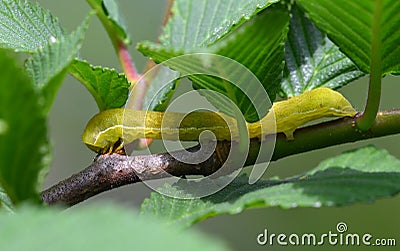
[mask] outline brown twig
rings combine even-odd
[[[227,158],[232,143],[228,141],[218,141],[214,153],[204,162],[197,164],[186,164],[177,160],[168,153],[139,156],[124,156],[116,154],[100,156],[87,168],[65,180],[42,192],[42,200],[49,205],[60,204],[71,206],[102,192],[121,186],[148,180],[165,178],[166,172],[175,176],[192,175],[209,175],[218,170]],[[278,134],[275,148],[271,160],[274,161],[291,155],[340,144],[400,133],[400,109],[389,111],[384,111],[379,113],[373,126],[366,132],[359,131],[355,125],[359,117],[353,118],[344,118],[307,127],[296,130],[294,141],[287,141],[283,134]],[[257,139],[251,139],[249,152],[245,165],[255,164],[258,156],[264,153],[259,153],[260,143]],[[185,157],[186,151],[176,151],[173,156]],[[199,145],[187,150],[192,151],[199,151]],[[212,144],[206,145],[201,146],[210,148]],[[241,166],[232,166],[232,168],[241,168]]]

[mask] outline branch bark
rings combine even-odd
[[[227,159],[231,146],[236,142],[218,141],[212,155],[205,161],[198,164],[189,164],[178,161],[168,153],[156,154],[141,156],[124,156],[116,154],[99,156],[92,164],[82,171],[73,175],[65,180],[42,192],[42,201],[50,205],[59,204],[72,206],[102,192],[121,186],[146,180],[159,179],[166,177],[168,173],[175,176],[192,175],[209,175],[218,170]],[[298,129],[294,134],[295,140],[288,142],[283,134],[278,134],[274,151],[271,160],[275,161],[284,157],[335,145],[400,133],[400,109],[388,111],[383,111],[379,113],[372,127],[364,133],[357,129],[356,124],[360,117],[350,118],[344,118]],[[260,143],[257,139],[251,139],[249,151],[245,166],[255,164],[259,155]],[[186,151],[176,151],[173,155],[185,157]],[[196,146],[187,150],[195,153],[201,146]],[[214,147],[214,144],[202,145],[207,148]],[[233,168],[241,168],[241,166],[233,166]],[[267,135],[271,137],[276,135]]]

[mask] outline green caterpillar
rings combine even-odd
[[[239,131],[235,119],[225,114],[213,112],[194,112],[189,114],[170,112],[163,112],[147,111],[118,108],[103,111],[93,117],[88,123],[83,133],[82,140],[90,149],[98,153],[115,152],[122,149],[123,145],[140,138],[149,138],[173,140],[197,141],[201,132],[208,130],[212,131],[218,140],[233,140],[238,137]],[[258,138],[262,139],[264,135],[283,132],[289,140],[294,139],[293,134],[296,129],[308,122],[325,117],[354,117],[357,112],[348,101],[340,93],[324,87],[320,87],[283,101],[275,102],[266,116],[259,121],[252,123],[246,123],[250,138]]]

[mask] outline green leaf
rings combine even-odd
[[[69,72],[83,84],[87,88],[94,98],[100,110],[101,111],[114,108],[122,107],[125,103],[128,97],[130,84],[124,74],[119,74],[116,70],[105,68],[98,66],[93,66],[84,61],[74,60],[70,67]]]
[[[116,1],[112,0],[87,0],[90,6],[95,10],[97,15],[108,33],[111,39],[114,43],[118,40],[123,42],[126,46],[131,43],[123,17],[119,11],[118,5]]]
[[[6,0],[0,2],[0,47],[10,49],[17,51],[32,53],[38,49],[45,46],[52,41],[61,39],[65,34],[56,18],[51,15],[50,12],[40,7],[38,3],[34,3],[30,1]]]
[[[13,212],[14,208],[12,203],[10,199],[1,186],[0,184],[0,214],[2,210],[4,210],[8,212]]]
[[[156,193],[152,193],[150,198],[145,200],[142,205],[141,214],[146,215],[157,216],[164,219],[170,224],[186,227],[206,218],[225,213],[236,214],[248,208],[278,206],[283,208],[304,207],[338,206],[352,204],[358,202],[370,202],[380,198],[397,195],[400,191],[400,161],[390,155],[385,151],[371,147],[367,147],[355,151],[349,152],[327,160],[315,169],[306,174],[291,178],[283,179],[260,180],[251,186],[248,182],[248,178],[243,175],[237,178],[221,191],[210,196],[199,199],[182,200],[169,197]],[[186,193],[177,186],[166,185],[160,190],[171,195]]]
[[[175,48],[148,42],[141,43],[138,48],[143,54],[152,58],[155,62],[163,64],[185,75],[190,74],[189,79],[195,82],[194,88],[215,91],[227,97],[237,105],[248,121],[256,121],[268,111],[268,95],[262,95],[266,88],[271,99],[275,99],[275,93],[279,90],[282,77],[284,53],[284,45],[289,19],[288,12],[279,6],[269,9],[240,27],[241,28],[213,47],[201,50],[203,52],[210,52],[233,59],[229,62],[217,57],[201,58],[195,57],[191,58],[187,57],[176,58],[183,54]],[[203,93],[217,108],[226,113],[232,115],[232,106],[226,99],[214,98],[208,93]],[[251,70],[253,79],[249,79],[249,74],[238,68],[238,64]],[[259,103],[263,104],[264,111],[257,114],[256,110],[253,105],[260,107]],[[224,81],[211,75],[228,78],[233,84]],[[261,85],[250,81],[255,80],[254,75],[261,81]],[[274,22],[274,26],[266,26]],[[255,96],[259,96],[258,104]],[[195,73],[208,73],[206,74],[192,74]],[[204,64],[206,60],[210,62]]]
[[[0,118],[0,135],[5,134],[9,129],[7,124],[6,121],[5,121]]]
[[[288,20],[287,13],[271,11],[270,15],[265,15],[247,24],[224,42],[216,43],[228,34],[239,27],[249,19],[259,12],[277,1],[260,0],[242,1],[225,0],[209,1],[203,1],[195,0],[191,1],[179,0],[174,2],[172,9],[173,15],[165,27],[159,39],[162,45],[148,42],[139,43],[138,50],[158,63],[177,56],[193,52],[207,52],[227,56],[250,68],[265,86],[271,99],[275,98],[282,76],[284,52],[283,41],[286,36]],[[193,75],[189,78],[196,83],[195,87],[219,92],[229,98],[237,104],[248,121],[255,121],[259,118],[249,100],[239,89],[214,77],[203,75]],[[218,109],[231,115],[232,106],[229,102],[220,98],[215,99],[208,93],[202,92]],[[187,65],[181,65],[175,68],[166,63],[165,65],[182,73]],[[244,47],[248,50],[252,49],[250,55],[243,52]],[[240,87],[248,89],[249,85]],[[267,25],[272,21],[275,25]],[[257,55],[256,60],[251,56]],[[216,47],[210,48],[211,44]]]
[[[196,81],[196,87],[204,89],[216,91],[224,95],[237,104],[244,100],[241,92],[235,92],[234,86],[228,82],[214,77],[221,73],[221,69],[225,70],[229,73],[234,73],[230,76],[227,76],[227,74],[223,73],[226,77],[230,77],[241,80],[241,82],[232,81],[238,85],[245,86],[249,83],[242,78],[241,73],[245,74],[247,73],[246,77],[248,80],[250,74],[249,71],[244,72],[246,68],[236,62],[224,57],[219,57],[212,54],[188,54],[175,57],[171,56],[174,52],[156,44],[150,43],[141,43],[140,48],[144,53],[156,50],[153,55],[152,58],[156,63],[163,62],[162,64],[180,73],[180,77],[190,76],[190,80]],[[227,101],[227,98],[223,99],[219,96],[214,98],[207,94],[207,98],[211,101],[215,108],[233,116],[232,103]],[[249,89],[254,93],[259,90],[265,91],[261,84],[255,88]],[[242,105],[244,114],[250,107]],[[248,115],[252,115],[254,109],[250,109]],[[268,111],[268,107],[264,105],[265,113]],[[257,79],[251,74],[253,81]],[[239,100],[234,100],[237,97],[243,98]],[[264,97],[269,98],[265,93]],[[204,91],[199,93],[204,95]],[[244,68],[238,69],[239,66]],[[171,57],[171,60],[167,60]]]
[[[279,90],[283,75],[285,50],[284,52],[284,46],[287,36],[289,21],[289,14],[285,6],[277,5],[269,8],[260,13],[251,20],[242,25],[238,30],[230,34],[218,44],[215,44],[216,50],[216,54],[225,56],[238,62],[250,70],[258,79],[268,94],[271,101],[275,100],[276,94]],[[244,114],[248,121],[257,121],[259,118],[255,110],[248,107],[252,107],[251,99],[255,97],[248,97],[237,88],[234,88],[235,98],[239,107]],[[200,80],[197,80],[195,75],[192,79],[200,83],[195,85],[196,87],[205,88],[218,91],[214,86],[218,83],[206,83]],[[245,82],[244,85],[239,86],[245,93],[249,93],[250,89],[255,87]],[[228,95],[224,91],[223,94]],[[267,103],[264,99],[263,103]],[[234,74],[233,72],[228,74]]]
[[[153,68],[150,73],[149,71],[144,74],[144,78],[149,80],[150,84],[147,90],[143,103],[143,109],[148,110],[161,111],[165,111],[167,105],[171,99],[177,85],[178,80],[174,80],[179,77],[179,73],[168,68],[162,65],[157,65],[156,68]]]
[[[40,104],[40,96],[36,89],[34,89],[24,71],[16,66],[15,61],[2,51],[0,51],[0,118],[8,129],[0,135],[0,182],[7,194],[15,204],[27,200],[39,202],[38,190],[40,186],[50,162],[49,151],[49,145],[47,137],[46,121],[44,115],[43,108]]]
[[[176,0],[171,8],[172,16],[164,28],[159,40],[163,46],[173,48],[178,51],[186,52],[193,52],[193,48],[206,48],[217,41],[244,22],[252,17],[257,13],[274,3],[279,2],[279,0],[251,0],[247,1],[225,0],[189,0]]]
[[[40,90],[43,95],[46,110],[47,112],[50,108],[58,90],[66,74],[71,61],[77,56],[78,52],[82,45],[85,33],[88,26],[90,16],[88,16],[84,22],[80,25],[76,31],[68,35],[43,46],[28,59],[26,63],[26,69],[29,75]]]
[[[370,73],[371,51],[372,21],[374,9],[374,1],[356,0],[351,1],[341,0],[296,0],[307,12],[318,27],[329,35],[329,36],[349,58],[353,60],[360,69],[366,73]],[[386,0],[381,2],[383,3],[383,11],[380,23],[382,47],[381,46],[382,69],[382,74],[386,74],[390,73],[397,74],[400,72],[400,36],[398,29],[400,22],[400,17],[398,14],[400,11],[400,2],[396,0]]]
[[[333,158],[330,158],[320,163],[311,173],[318,171],[324,170],[332,166],[344,168],[346,167],[350,167],[355,170],[366,172],[400,172],[400,161],[393,156],[389,154],[386,150],[376,148],[376,147],[371,145],[355,150],[347,151],[340,155]],[[355,157],[359,157],[359,161],[355,161]]]
[[[320,32],[296,5],[293,5],[291,11],[290,30],[289,28],[288,39],[285,46],[286,50],[286,64],[284,74],[284,80],[282,84],[282,89],[286,97],[296,96],[307,90],[311,90],[323,86],[333,89],[337,89],[358,78],[364,74],[355,66],[353,62],[342,53],[336,45],[332,43],[324,33]]]
[[[135,212],[109,205],[98,205],[85,208],[80,208],[63,212],[45,208],[38,209],[26,207],[12,215],[0,214],[0,249],[9,251],[32,250],[40,250],[45,251],[56,250],[60,251],[81,250],[89,251],[130,250],[193,250],[197,251],[210,250],[214,251],[221,250],[228,250],[227,245],[216,239],[209,237],[204,234],[194,230],[180,231],[176,227],[167,226],[148,217],[137,217]]]

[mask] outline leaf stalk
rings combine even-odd
[[[381,24],[383,8],[383,0],[374,0],[374,7],[372,21],[371,44],[371,51],[370,74],[369,87],[368,92],[368,96],[366,106],[362,116],[356,126],[362,131],[366,131],[370,129],[374,122],[376,118],[379,108],[381,93],[382,64],[381,51],[382,47],[381,34]]]

